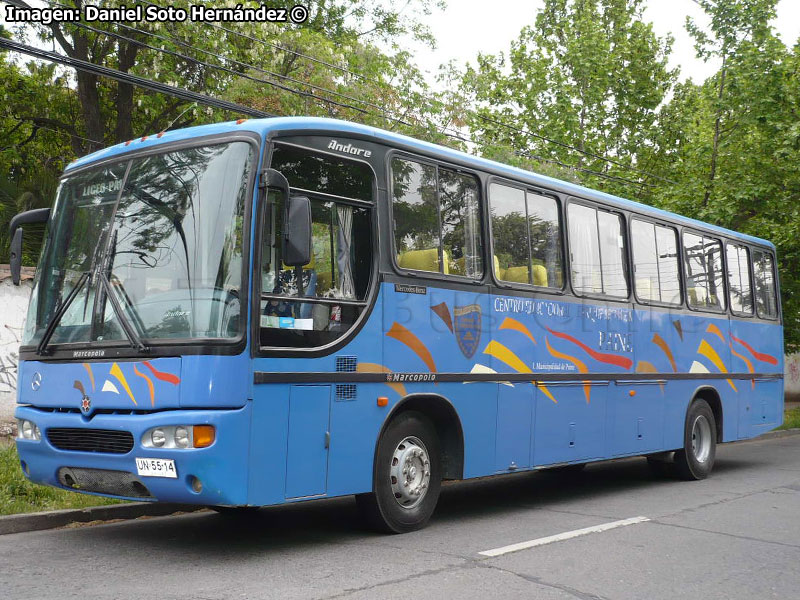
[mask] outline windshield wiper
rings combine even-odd
[[[103,289],[106,298],[110,299],[112,308],[119,322],[124,333],[128,339],[132,347],[141,352],[149,352],[149,347],[145,345],[141,337],[131,324],[126,315],[124,310],[112,288],[111,284],[106,273],[106,269],[111,270],[116,252],[117,238],[117,230],[114,230],[108,254],[98,270],[97,278]],[[105,312],[103,309],[101,315]]]
[[[84,271],[81,275],[75,285],[70,292],[48,324],[42,338],[37,347],[37,353],[41,355],[45,355],[50,340],[55,330],[61,319],[77,295],[90,277],[92,271]]]
[[[102,270],[98,275],[98,280],[101,284],[104,290],[106,296],[111,302],[112,309],[117,317],[122,328],[132,347],[141,352],[149,352],[149,347],[144,344],[141,337],[135,330],[126,316],[123,308],[119,302],[105,273]]]

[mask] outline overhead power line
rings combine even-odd
[[[60,54],[6,39],[0,37],[0,47],[52,62],[147,89],[156,92],[241,114],[257,117],[272,117],[276,115],[174,86],[140,77],[82,60],[64,56]],[[547,159],[522,152],[518,152],[536,160],[555,163],[565,167],[609,179],[636,185],[649,185],[587,169],[573,166],[551,159]],[[486,144],[458,134],[448,133],[444,130],[443,135],[464,142],[486,147]],[[365,111],[369,116],[379,116]]]
[[[182,40],[148,31],[119,22],[115,25],[126,30],[150,37],[169,43],[176,44],[188,49],[243,68],[253,70],[273,78],[288,82],[374,108],[388,115],[386,108],[375,103],[334,90],[259,67],[250,63],[243,62],[233,58],[223,56],[218,53],[192,45]],[[350,104],[340,103],[316,94],[293,89],[273,81],[268,81],[250,76],[246,73],[235,71],[218,64],[208,63],[187,55],[169,49],[157,47],[142,41],[107,30],[76,22],[69,24],[102,35],[126,41],[148,49],[178,57],[191,62],[263,83],[294,93],[303,94],[310,98],[332,103],[344,108],[361,109]],[[67,5],[51,0],[42,0],[51,6],[68,8]],[[411,125],[401,120],[396,121],[406,125]]]
[[[383,115],[374,115],[405,126],[412,126],[406,121],[393,116],[387,109],[374,103],[264,69],[248,63],[225,57],[174,38],[166,37],[121,23],[117,25],[131,31],[181,45],[187,48],[245,68],[249,68],[267,75],[341,97],[379,110]],[[519,134],[531,139],[537,139],[619,167],[644,176],[673,184],[677,182],[664,177],[621,162],[615,159],[592,152],[504,122],[484,115],[473,109],[465,109],[468,113],[481,120]],[[163,48],[158,48],[141,41],[79,23],[72,23],[100,34],[109,35],[156,51],[163,52],[212,68],[219,69],[237,76],[274,86],[289,92],[299,94],[344,108],[349,108],[365,114],[372,114],[364,109],[307,92],[290,88],[276,82],[265,80],[234,71],[221,65],[215,65]],[[367,83],[380,87],[381,83],[348,68],[333,64],[273,42],[266,41],[215,23],[208,23],[207,25],[229,34],[261,44],[340,71]],[[564,166],[587,173],[625,181],[631,180],[572,165],[553,159],[546,159],[547,162]],[[445,136],[477,144],[474,140],[465,139],[458,135],[454,136],[442,131]],[[67,6],[52,0],[43,0],[47,3],[56,6]],[[432,97],[421,93],[422,98],[429,101],[435,101]],[[153,6],[159,6],[147,0],[141,2]],[[648,185],[641,182],[633,182],[638,185]],[[546,160],[542,156],[538,160]]]
[[[255,117],[272,117],[276,115],[188,90],[133,75],[86,61],[69,57],[9,40],[0,38],[0,47],[32,56],[112,79],[183,99]],[[515,150],[516,154],[542,162],[556,164],[565,168],[589,174],[610,180],[637,186],[654,187],[649,184],[565,163],[554,159],[542,157],[520,150]],[[464,135],[456,130],[445,127],[441,133],[449,138],[483,147],[489,147],[488,143],[479,141]],[[404,121],[384,115],[377,115],[360,108],[360,112],[367,115],[399,122],[408,125]],[[291,93],[306,95],[306,93],[267,81],[262,82],[280,87]],[[178,53],[181,58],[214,68],[214,66]],[[236,76],[247,77],[246,75],[218,66]],[[99,33],[107,33],[116,37],[126,37],[100,30]],[[144,44],[157,51],[167,51]],[[313,95],[312,97],[322,100],[327,100]],[[135,43],[141,43],[134,40],[129,40]],[[448,129],[456,133],[448,133]]]
[[[214,28],[247,40],[291,54],[304,59],[339,71],[353,76],[364,81],[370,81],[366,77],[341,66],[302,53],[273,42],[266,41],[244,33],[236,31],[213,22],[209,22],[208,25]],[[144,4],[158,7],[158,5],[147,0],[140,0]]]
[[[11,40],[0,38],[0,48],[22,53],[40,59],[71,67],[85,72],[141,87],[155,92],[162,93],[186,100],[245,115],[256,117],[273,117],[277,115],[235,103],[205,95],[197,92],[151,80],[79,59],[69,57],[43,49],[34,47]]]

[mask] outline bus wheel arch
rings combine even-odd
[[[393,419],[404,412],[412,411],[420,413],[427,417],[435,427],[441,448],[442,475],[445,480],[455,480],[463,478],[464,457],[464,440],[462,424],[457,412],[451,402],[442,395],[427,393],[416,393],[407,395],[396,404],[385,418],[375,442],[375,450],[376,454],[380,439]]]
[[[711,408],[715,420],[716,428],[716,443],[722,443],[723,439],[723,417],[724,419],[722,404],[720,396],[717,390],[711,386],[701,386],[695,392],[690,403],[687,407],[687,411],[696,400],[701,399],[705,401]]]

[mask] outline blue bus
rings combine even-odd
[[[783,416],[783,340],[775,248],[767,241],[387,131],[332,119],[275,118],[231,122],[144,136],[72,162],[62,178],[54,208],[19,214],[12,221],[12,262],[17,273],[24,224],[48,222],[20,352],[17,444],[22,470],[31,481],[85,493],[139,500],[191,503],[231,510],[353,494],[370,521],[389,532],[405,532],[425,526],[434,510],[442,482],[553,467],[576,471],[588,462],[627,456],[646,456],[655,471],[701,480],[712,470],[717,443],[752,438],[781,424]]]

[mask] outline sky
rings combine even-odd
[[[416,59],[421,68],[430,73],[429,79],[432,84],[439,65],[454,59],[461,64],[474,60],[478,53],[495,53],[508,50],[511,40],[515,39],[524,25],[533,23],[537,11],[544,4],[543,0],[449,0],[446,11],[437,11],[426,20],[437,39],[437,50],[426,49],[416,53]],[[681,66],[681,79],[689,78],[698,83],[717,71],[718,64],[706,63],[695,57],[694,43],[684,28],[686,16],[690,15],[701,25],[708,23],[704,13],[692,0],[647,0],[643,18],[653,23],[655,33],[660,37],[670,33],[675,38],[669,66]],[[800,35],[800,0],[780,0],[777,9],[778,15],[773,24],[784,43],[792,47]]]

